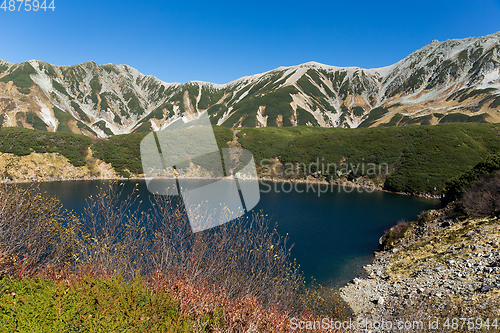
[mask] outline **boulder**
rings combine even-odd
[[[488,284],[490,285],[485,285],[481,287],[481,292],[486,293],[490,291],[495,288],[495,285],[493,284]]]

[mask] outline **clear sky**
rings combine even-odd
[[[396,62],[435,39],[440,40],[485,35],[500,31],[500,0],[369,1],[286,1],[276,0],[258,1],[199,1],[181,0],[137,1],[55,0],[55,11],[18,11],[0,10],[0,58],[12,62],[19,62],[36,59],[59,65],[70,65],[92,60],[100,64],[110,63],[127,64],[146,74],[151,74],[167,82],[184,82],[195,80],[225,83],[243,76],[264,72],[282,66],[290,66],[311,61],[337,66],[382,67]]]

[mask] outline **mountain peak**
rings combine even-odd
[[[14,65],[0,59],[0,119],[3,126],[20,126],[50,131],[71,132],[96,137],[106,137],[110,135],[163,129],[176,120],[188,114],[208,112],[214,124],[231,127],[296,126],[300,125],[330,127],[360,127],[417,124],[433,124],[452,121],[475,121],[500,122],[500,31],[488,36],[432,42],[392,65],[379,68],[342,67],[332,66],[313,61],[243,77],[225,84],[196,81],[184,83],[167,83],[127,65],[104,64],[99,65],[92,61],[70,66],[57,66],[36,60]]]

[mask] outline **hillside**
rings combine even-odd
[[[229,127],[291,127],[300,125],[351,128],[418,124],[429,125],[452,122],[500,122],[500,59],[500,32],[488,36],[430,43],[395,64],[384,68],[366,69],[355,67],[337,67],[310,62],[296,66],[282,67],[260,74],[244,77],[223,85],[197,81],[185,83],[166,83],[152,76],[144,75],[130,66],[109,64],[98,65],[92,61],[72,66],[58,66],[35,60],[14,64],[0,60],[0,121],[3,126],[15,126],[49,131],[68,132],[101,138],[113,135],[162,129],[180,117],[193,117],[202,112],[208,112],[214,125]]]
[[[244,128],[234,132],[224,127],[213,126],[219,147],[240,146],[249,150],[253,153],[259,177],[295,180],[316,180],[344,182],[349,181],[361,185],[371,183],[391,191],[413,193],[442,194],[447,181],[464,173],[491,154],[500,152],[500,124],[467,123],[463,124],[442,124],[434,126],[418,126],[363,128],[354,129],[309,127],[305,126],[282,128]],[[12,178],[31,179],[37,169],[40,175],[54,174],[54,178],[102,177],[109,178],[115,172],[118,177],[140,176],[143,172],[140,156],[140,142],[146,133],[136,133],[114,136],[108,139],[91,139],[83,135],[64,133],[52,133],[16,128],[0,128],[0,152],[24,157],[17,165],[34,165],[28,168],[10,166]],[[35,159],[32,154],[58,154],[67,161],[64,168],[59,160],[55,165],[55,157],[45,157],[45,163]],[[370,166],[375,166],[378,171],[374,174],[370,172]],[[26,176],[21,175],[24,169],[28,169]]]

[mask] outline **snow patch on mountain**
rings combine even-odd
[[[383,67],[377,68],[366,69],[365,71],[370,74],[377,74],[381,76],[383,78],[387,77],[392,71],[395,67],[397,67],[400,62],[397,63],[392,65],[391,65]]]
[[[37,98],[37,102],[40,107],[40,115],[42,120],[49,128],[52,132],[55,132],[57,128],[58,122],[58,121],[52,114],[48,106],[41,101],[41,100]]]
[[[241,100],[247,96],[250,90],[246,90],[248,91],[243,92],[240,96],[235,102],[234,104],[236,104],[241,101]]]
[[[480,86],[480,88],[492,88],[492,87],[496,88],[500,88],[500,69],[496,70],[494,70],[490,72],[485,74]]]
[[[39,86],[46,96],[50,96],[50,94],[53,90],[53,86],[51,80],[51,79],[46,73],[41,71],[38,65],[38,63],[31,63],[31,64],[37,72],[37,74],[33,74],[30,76],[34,83],[38,86]]]
[[[233,109],[233,106],[230,106],[227,111],[220,117],[217,123],[218,126],[221,126],[229,117],[230,116]]]
[[[301,68],[296,68],[294,69],[294,73],[285,81],[284,86],[286,86],[291,85],[295,83],[306,73],[309,68],[307,67],[299,67]]]
[[[259,106],[258,111],[257,109],[257,114],[256,118],[258,123],[257,126],[258,127],[267,127],[268,115],[264,115],[264,114],[266,107],[264,106]]]

